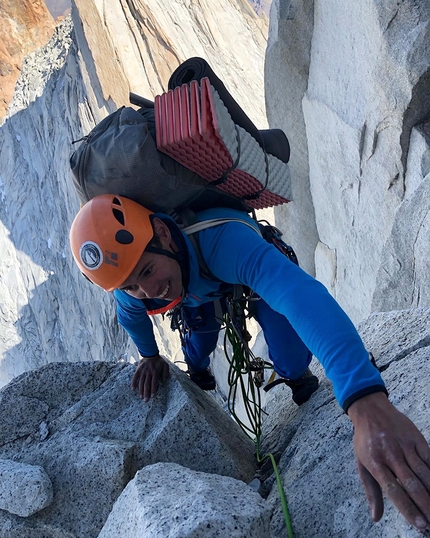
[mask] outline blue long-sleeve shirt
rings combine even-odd
[[[371,363],[367,352],[352,322],[322,284],[307,274],[248,226],[239,222],[229,222],[199,232],[199,243],[201,254],[210,271],[219,281],[209,280],[201,276],[197,256],[191,243],[184,233],[190,261],[190,276],[188,289],[182,304],[194,306],[213,300],[222,283],[246,285],[264,299],[272,309],[285,316],[308,348],[324,367],[327,377],[332,381],[336,398],[342,406],[355,395],[364,392],[371,387],[380,387],[383,391],[384,384],[378,371]],[[158,353],[152,325],[143,302],[119,290],[115,290],[119,323],[127,330],[142,356],[152,356]],[[229,209],[210,209],[197,214],[198,221],[221,216],[253,221],[247,214]]]

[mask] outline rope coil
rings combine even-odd
[[[266,459],[270,459],[276,479],[286,526],[288,538],[294,538],[290,515],[284,490],[274,456],[270,453],[265,456],[261,456],[260,451],[262,428],[262,413],[265,413],[261,406],[261,399],[260,388],[264,382],[264,370],[269,367],[263,359],[254,355],[249,347],[250,335],[246,327],[246,315],[245,311],[247,298],[230,297],[226,299],[227,312],[224,316],[225,329],[224,344],[225,355],[229,363],[228,384],[229,382],[228,409],[234,419],[245,433],[256,443],[257,463],[262,464]],[[239,387],[241,392],[245,409],[249,422],[249,426],[242,421],[236,412],[236,400]],[[228,351],[227,341],[231,344],[232,352],[230,357]]]

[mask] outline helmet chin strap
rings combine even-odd
[[[188,255],[189,256],[187,245],[182,233],[176,225],[168,220],[164,222],[168,227],[171,233],[171,241],[169,245],[170,251],[160,246],[151,245],[147,245],[145,251],[156,254],[166,256],[177,262],[181,270],[182,284],[182,289],[181,296],[176,299],[161,309],[156,311],[147,311],[148,314],[157,313],[163,313],[173,308],[181,303],[187,291],[189,283],[189,275],[190,273]]]
[[[183,272],[182,265],[183,257],[180,252],[174,253],[168,250],[150,245],[151,246],[147,246],[145,250],[152,253],[166,256],[176,261],[179,265]],[[154,310],[147,310],[147,315],[152,315],[163,314],[172,309],[176,306],[182,302],[184,295],[184,290],[182,287],[182,291],[180,296],[164,306]],[[171,246],[172,250],[174,248]]]
[[[168,250],[150,245],[146,247],[145,251],[157,254],[166,256],[178,262],[178,264],[180,260],[180,256],[178,256],[178,253],[174,253]]]
[[[176,248],[174,244],[170,244],[171,251],[159,247],[148,245],[144,251],[156,254],[166,256],[172,259],[178,263],[181,269],[182,277],[182,282],[183,288],[187,289],[188,283],[188,274],[185,269],[186,264],[184,255],[181,250]],[[175,250],[177,252],[171,252]]]

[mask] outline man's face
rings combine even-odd
[[[127,280],[118,288],[139,299],[154,298],[169,300],[175,300],[182,294],[182,276],[180,267],[177,261],[167,256],[144,251],[141,257],[135,268],[127,279]],[[169,229],[163,222],[158,219],[154,219],[153,224],[155,232],[159,238],[163,249],[174,252],[176,247],[172,245],[172,241]]]

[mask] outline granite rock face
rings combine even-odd
[[[48,45],[28,56],[24,63],[13,101],[0,131],[0,247],[2,254],[0,261],[0,335],[0,386],[24,371],[54,361],[118,360],[128,350],[128,341],[124,332],[117,328],[112,298],[100,289],[84,282],[72,259],[67,232],[79,206],[70,175],[68,161],[73,147],[71,142],[81,137],[82,128],[88,129],[100,115],[95,94],[82,83],[86,76],[74,41],[71,20],[65,20],[56,30]]]
[[[184,373],[173,367],[170,378],[153,400],[146,404],[129,388],[134,367],[126,363],[90,362],[49,364],[16,378],[0,391],[0,538],[73,538],[112,537],[190,538],[224,536],[266,538],[287,538],[287,531],[278,487],[269,459],[260,466],[254,479],[256,467],[254,444],[221,408],[212,396],[196,387]],[[271,453],[276,460],[287,500],[295,538],[356,537],[384,538],[394,536],[417,538],[422,535],[408,525],[390,502],[386,501],[384,518],[379,524],[372,524],[363,489],[356,472],[352,443],[353,432],[351,422],[334,400],[331,385],[317,365],[312,367],[322,380],[319,390],[300,408],[292,403],[290,390],[281,384],[270,391],[264,414],[261,458]],[[360,333],[382,372],[392,402],[414,422],[426,438],[430,439],[428,390],[430,335],[430,309],[415,309],[374,314],[359,326]],[[21,512],[17,511],[19,496],[17,475],[21,484]],[[257,483],[261,496],[248,485]]]
[[[280,459],[278,464],[285,490],[291,515],[295,538],[344,537],[388,538],[394,536],[405,538],[417,538],[423,535],[408,525],[391,502],[385,499],[385,513],[380,523],[372,524],[364,492],[356,471],[352,442],[353,434],[352,424],[334,400],[331,385],[316,366],[315,369],[322,381],[319,391],[305,404],[299,408],[285,402],[289,395],[285,387],[272,388],[266,408],[270,414],[265,419],[263,430],[263,452],[271,450]],[[428,441],[430,441],[430,404],[428,394],[430,339],[430,309],[425,309],[408,310],[373,314],[359,325],[359,331],[367,348],[373,355],[385,381],[392,403],[415,423]],[[265,481],[265,489],[270,492],[267,500],[274,508],[271,523],[271,538],[286,537],[285,524],[273,475]]]
[[[155,96],[167,90],[168,79],[177,66],[188,58],[199,56],[205,58],[244,110],[261,130],[267,126],[264,102],[264,85],[263,70],[268,24],[268,19],[257,16],[247,0],[226,0],[222,2],[196,0],[192,2],[182,1],[170,3],[168,9],[162,0],[120,2],[103,3],[84,0],[75,0],[76,9],[72,11],[77,33],[78,46],[87,62],[92,63],[106,101],[110,98],[119,106],[128,103],[128,91],[152,100]]]
[[[429,171],[429,132],[427,123],[430,112],[430,62],[428,52],[430,45],[430,5],[426,2],[405,1],[387,4],[378,0],[359,0],[351,5],[330,0],[322,2],[287,0],[275,0],[272,5],[268,45],[265,64],[267,109],[270,126],[283,128],[292,141],[291,169],[293,180],[294,203],[276,210],[277,224],[287,231],[304,267],[315,274],[330,290],[354,321],[358,322],[374,310],[387,310],[429,306],[429,259],[427,235],[429,206],[426,191]]]
[[[105,4],[79,1],[73,6],[73,18],[61,22],[47,46],[27,56],[7,115],[0,129],[0,359],[0,385],[10,382],[0,393],[0,459],[38,472],[35,491],[45,491],[46,501],[28,502],[22,516],[8,503],[0,506],[0,538],[72,538],[97,536],[104,525],[121,525],[118,513],[130,498],[149,507],[139,476],[153,480],[155,472],[164,476],[181,476],[190,489],[205,487],[215,498],[227,488],[245,505],[255,506],[259,517],[239,521],[245,537],[257,531],[275,538],[287,536],[273,473],[265,464],[259,473],[264,501],[239,480],[250,481],[254,471],[253,445],[220,409],[175,369],[155,400],[146,405],[129,388],[133,367],[125,362],[132,352],[124,332],[118,329],[112,297],[82,279],[68,251],[68,230],[79,205],[71,183],[68,163],[74,141],[84,136],[101,119],[127,101],[130,89],[148,98],[164,90],[168,76],[185,57],[204,56],[259,128],[264,127],[263,78],[264,19],[257,18],[245,0],[214,7],[206,19],[204,2],[156,3]],[[350,8],[340,3],[274,0],[266,68],[266,98],[271,126],[284,128],[291,141],[294,203],[278,211],[277,222],[297,251],[302,265],[325,283],[356,322],[375,310],[414,309],[373,314],[359,327],[364,340],[382,370],[393,402],[414,420],[429,440],[428,371],[429,330],[428,291],[428,136],[428,9],[425,3],[404,1],[398,5],[360,0]],[[372,526],[353,458],[351,425],[334,400],[331,388],[318,366],[311,366],[322,380],[320,390],[300,409],[292,403],[290,391],[281,385],[268,393],[261,454],[274,453],[286,491],[296,537],[418,537],[388,502],[384,521]],[[156,324],[162,352],[172,359],[180,358],[180,344],[165,324]],[[203,508],[209,516],[232,525],[238,516],[236,504],[211,507],[208,493]],[[160,494],[184,520],[186,515],[170,484]],[[225,378],[225,361],[215,363],[216,376]],[[264,357],[264,342],[259,334],[254,347]],[[9,497],[14,491],[10,479],[1,486]],[[203,521],[197,518],[188,528],[190,537]],[[124,520],[139,526],[131,512]],[[165,527],[157,535],[166,538]]]
[[[185,374],[172,366],[171,377],[155,398],[146,404],[130,387],[134,366],[124,363],[91,362],[87,363],[53,363],[18,377],[0,391],[0,473],[2,480],[0,491],[0,536],[5,538],[9,528],[22,537],[30,535],[30,528],[53,538],[64,533],[84,538],[97,536],[116,500],[138,470],[159,462],[172,462],[188,469],[218,475],[232,477],[231,490],[251,480],[255,471],[254,444],[211,397],[196,387]],[[6,492],[13,492],[17,486],[17,474],[23,469],[21,484],[25,504],[18,513],[16,505],[19,492],[14,493],[8,504],[5,500]],[[38,484],[45,484],[38,497],[47,492],[44,505],[31,497]],[[51,496],[47,485],[39,478],[28,476],[37,469],[52,483]],[[166,480],[165,485],[171,491],[175,485]],[[249,488],[249,496],[257,495]]]
[[[179,536],[214,538],[228,537],[237,538],[269,538],[270,514],[269,507],[257,493],[252,492],[246,484],[232,478],[195,471],[170,463],[151,465],[136,473],[116,502],[98,538],[115,538],[119,536],[150,538],[157,536],[181,537]]]
[[[71,143],[83,137],[104,117],[119,106],[128,105],[130,89],[149,99],[165,89],[168,77],[180,62],[192,56],[205,56],[237,100],[249,113],[260,129],[267,126],[264,110],[263,67],[265,40],[269,21],[256,15],[246,0],[228,3],[221,9],[215,1],[211,7],[199,2],[189,10],[186,2],[174,3],[167,13],[164,4],[154,1],[150,5],[110,3],[108,10],[101,3],[83,2],[72,6],[74,25],[69,18],[60,23],[48,44],[25,58],[14,96],[0,130],[0,244],[2,255],[0,262],[0,387],[24,371],[55,361],[117,360],[125,356],[137,358],[137,354],[116,322],[114,303],[112,297],[83,279],[73,262],[68,243],[68,230],[80,206],[71,181],[69,159],[74,147]],[[160,346],[161,351],[174,360],[180,349],[178,338],[172,337],[166,324],[155,328],[164,341]],[[220,23],[228,16],[228,29]]]
[[[281,0],[273,0],[271,8],[270,22],[265,64],[265,93],[267,117],[271,128],[280,128],[287,134],[291,147],[290,169],[293,178],[292,185],[293,202],[275,212],[277,225],[286,234],[286,238],[296,252],[301,266],[311,274],[315,274],[315,249],[318,243],[318,233],[315,222],[314,203],[310,194],[309,161],[306,127],[302,109],[302,101],[306,92],[310,66],[311,42],[313,31],[313,1],[308,0],[293,2]]]

